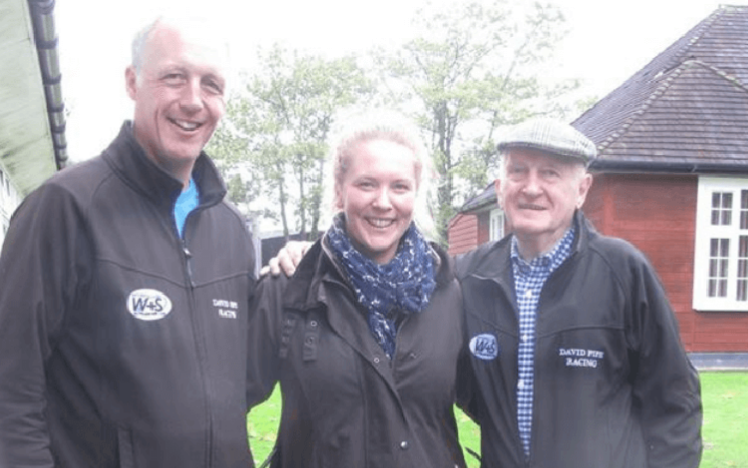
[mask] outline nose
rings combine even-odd
[[[374,200],[373,205],[377,208],[384,210],[391,209],[392,205],[390,198],[389,191],[385,188],[381,188],[376,195]]]
[[[200,81],[194,79],[188,81],[188,83],[184,86],[180,102],[180,106],[185,112],[194,113],[200,111],[204,106]]]
[[[524,185],[522,189],[522,193],[528,196],[534,197],[540,195],[542,191],[540,184],[540,179],[537,172],[531,170],[528,174]]]

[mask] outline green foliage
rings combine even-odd
[[[565,34],[563,17],[555,5],[537,3],[529,4],[514,0],[460,0],[437,7],[429,4],[413,17],[414,37],[393,50],[376,49],[366,58],[370,68],[366,74],[353,56],[332,59],[287,50],[278,45],[258,53],[257,67],[244,76],[240,94],[230,97],[225,120],[208,149],[220,160],[223,171],[241,174],[246,191],[233,190],[232,195],[249,202],[264,196],[287,233],[293,228],[314,236],[318,230],[327,139],[331,126],[344,110],[375,104],[398,108],[420,123],[438,175],[435,212],[442,240],[446,240],[446,224],[466,198],[484,189],[496,164],[495,132],[503,126],[540,114],[561,116],[578,109],[562,104],[562,99],[578,87],[578,81],[543,80],[542,67],[548,62],[559,39]],[[570,106],[589,105],[581,101]]]
[[[256,73],[243,76],[244,85],[241,93],[229,100],[224,124],[217,133],[215,155],[229,167],[242,166],[246,172],[255,175],[257,185],[262,190],[257,194],[268,198],[277,210],[286,236],[292,228],[316,237],[319,230],[324,168],[327,150],[326,141],[337,112],[367,98],[374,89],[352,56],[328,60],[320,56],[306,55],[276,45],[269,50],[258,52],[258,65]],[[292,225],[290,219],[292,215],[299,222]]]
[[[544,86],[538,76],[538,67],[550,58],[554,47],[562,35],[563,17],[557,7],[535,3],[529,9],[508,0],[493,0],[488,2],[462,1],[449,4],[444,10],[425,9],[417,14],[414,24],[420,35],[394,52],[379,50],[375,55],[378,72],[390,93],[390,100],[410,109],[424,130],[440,177],[437,195],[438,209],[438,224],[444,237],[447,223],[467,196],[485,188],[488,173],[495,160],[494,132],[499,127],[521,121],[534,114],[559,114],[564,110],[555,104],[560,96],[578,87],[576,82],[557,84],[551,87]]]

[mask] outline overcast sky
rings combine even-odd
[[[63,93],[70,112],[66,131],[69,153],[74,162],[86,159],[99,153],[117,133],[123,120],[131,117],[132,107],[124,89],[124,70],[130,60],[129,45],[134,32],[159,13],[176,7],[209,13],[218,12],[225,17],[226,30],[232,32],[232,53],[236,57],[253,55],[255,47],[280,41],[292,48],[333,56],[351,52],[364,52],[375,45],[397,45],[406,37],[412,15],[426,0],[379,0],[371,2],[344,0],[280,0],[257,2],[230,0],[130,0],[123,2],[95,0],[66,0],[56,3],[55,14],[63,79]],[[558,77],[579,77],[588,93],[603,97],[725,2],[714,0],[552,0],[564,13],[570,33],[558,49]],[[748,0],[738,0],[729,4],[745,4]],[[437,3],[450,0],[431,0]]]

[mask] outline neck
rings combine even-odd
[[[524,235],[515,233],[517,244],[518,252],[521,258],[527,262],[529,262],[550,252],[567,232],[569,228],[569,226],[557,233],[542,235],[544,234],[528,234]]]
[[[554,247],[555,243],[548,245],[544,242],[540,242],[536,239],[526,239],[516,235],[518,252],[520,256],[524,261],[529,262],[549,252]]]

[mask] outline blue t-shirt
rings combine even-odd
[[[199,205],[199,195],[197,187],[192,178],[191,179],[188,187],[186,190],[182,191],[176,202],[174,209],[174,217],[180,238],[182,238],[185,221],[190,212],[194,210]]]

